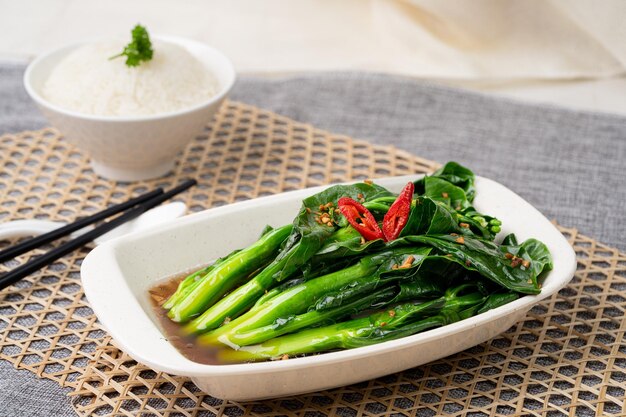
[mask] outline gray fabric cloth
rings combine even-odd
[[[25,66],[20,64],[6,64],[0,63],[0,134],[17,132],[27,130],[35,130],[49,125],[27,95],[23,86],[22,81]]]
[[[329,74],[321,76],[305,76],[270,80],[243,78],[239,82],[231,98],[262,107],[321,128],[382,144],[391,144],[423,157],[441,162],[454,160],[466,165],[478,174],[499,181],[523,197],[548,217],[610,245],[625,250],[626,245],[623,235],[626,228],[626,187],[623,166],[626,161],[626,118],[612,115],[577,112],[549,106],[529,105],[449,88],[426,84],[399,77],[357,74]]]
[[[316,74],[274,79],[241,78],[233,91],[232,99],[256,105],[325,129],[382,144],[391,144],[423,157],[440,161],[454,160],[465,164],[479,174],[495,179],[517,192],[546,215],[612,246],[626,249],[621,236],[625,229],[626,195],[622,165],[626,160],[626,118],[611,115],[576,112],[548,106],[528,105],[390,76],[352,73]],[[37,379],[29,372],[15,370],[0,361],[0,416],[73,415],[64,391],[51,382]],[[47,125],[22,88],[21,79],[25,67],[15,64],[2,64],[0,68],[0,134],[40,128]]]
[[[45,379],[38,379],[32,372],[25,370],[15,370],[11,364],[5,361],[0,361],[0,417],[75,417],[76,415],[71,406],[70,401],[67,396],[69,389],[62,389],[56,382]]]
[[[269,79],[241,77],[232,94],[232,99],[250,103],[325,129],[382,144],[391,144],[420,156],[442,162],[455,160],[466,165],[479,174],[499,181],[522,196],[547,216],[566,226],[570,226],[607,244],[626,250],[626,244],[622,238],[626,223],[626,188],[622,166],[626,161],[626,117],[572,111],[549,106],[529,105],[449,88],[422,83],[401,77],[355,73],[321,74]],[[25,93],[21,84],[23,65],[0,65],[0,133],[40,128],[47,124]]]

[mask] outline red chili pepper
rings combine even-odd
[[[382,232],[377,222],[371,212],[361,204],[354,200],[348,197],[343,197],[338,200],[338,206],[341,212],[352,226],[367,240],[383,239],[384,237]]]
[[[385,215],[383,221],[383,233],[386,241],[391,241],[397,239],[408,221],[411,208],[412,197],[414,192],[414,184],[410,181],[404,188]]]

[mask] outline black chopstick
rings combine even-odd
[[[72,233],[98,221],[103,220],[113,215],[117,214],[157,196],[163,193],[163,189],[159,188],[134,198],[127,201],[110,207],[92,215],[77,220],[71,223],[36,237],[27,240],[1,251],[0,252],[0,263],[12,259],[19,255]]]
[[[0,290],[20,280],[26,276],[49,264],[113,229],[118,226],[136,217],[166,200],[188,189],[197,183],[195,180],[187,180],[178,186],[168,191],[158,195],[140,205],[109,221],[98,226],[92,230],[71,240],[56,248],[8,272],[0,277]]]

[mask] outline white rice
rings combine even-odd
[[[137,67],[128,68],[125,64],[125,55],[109,61],[109,58],[123,51],[125,42],[121,40],[88,44],[78,48],[63,59],[51,72],[43,87],[42,94],[46,99],[60,107],[82,113],[107,116],[128,116],[151,115],[176,111],[191,107],[214,96],[217,91],[217,83],[204,65],[184,48],[168,42],[153,41],[154,54],[152,60],[142,63]]]

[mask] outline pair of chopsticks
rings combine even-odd
[[[67,242],[48,252],[0,276],[0,291],[32,273],[64,256],[124,223],[133,219],[150,209],[197,184],[196,180],[186,180],[178,186],[166,192],[161,187],[149,192],[69,224],[6,249],[0,252],[0,262],[6,261],[26,252],[65,236],[86,226],[122,212],[124,213]]]

